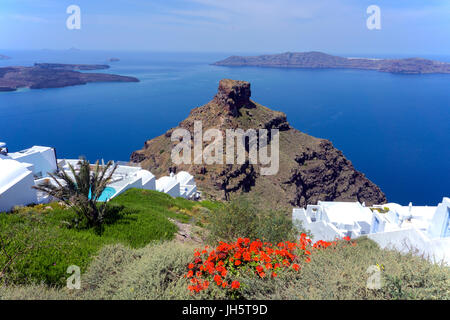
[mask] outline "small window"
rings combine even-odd
[[[374,220],[373,233],[379,232],[378,231],[379,225],[379,221],[375,216]]]

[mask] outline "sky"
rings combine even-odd
[[[290,51],[322,51],[330,53],[419,54],[450,55],[450,0],[246,0],[41,0],[0,0],[0,49],[67,49],[73,47],[84,50],[127,50],[197,52],[276,53]],[[69,15],[65,12],[70,5],[78,5],[81,10],[81,30],[70,30],[65,26]],[[369,5],[376,5],[380,8],[381,30],[369,30],[365,23],[370,15],[366,12]]]

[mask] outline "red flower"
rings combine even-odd
[[[244,260],[246,261],[250,261],[251,259],[250,253],[248,252],[244,252],[243,255]]]
[[[279,270],[290,268],[291,264],[294,270],[299,271],[301,268],[299,264],[293,263],[298,257],[294,254],[297,249],[301,249],[306,262],[310,262],[311,251],[324,249],[330,246],[335,246],[337,242],[329,242],[320,240],[313,244],[311,239],[307,238],[306,234],[302,234],[300,238],[297,242],[286,241],[275,244],[258,240],[252,241],[246,237],[245,239],[239,238],[235,243],[230,243],[220,242],[216,248],[206,248],[200,252],[197,248],[194,253],[195,258],[193,262],[188,264],[187,273],[183,276],[190,279],[191,284],[187,288],[192,292],[198,292],[202,290],[206,290],[213,281],[220,287],[226,290],[240,289],[240,285],[239,281],[232,281],[231,284],[224,279],[231,275],[232,277],[239,273],[242,267],[248,268],[254,272],[261,278],[271,275],[272,278],[276,277]],[[255,266],[251,261],[256,261],[260,263]],[[226,266],[235,266],[227,271]],[[348,236],[345,240],[350,241]]]
[[[231,287],[233,289],[238,289],[240,288],[240,284],[238,280],[237,282],[236,280],[232,282]]]

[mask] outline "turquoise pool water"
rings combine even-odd
[[[110,199],[116,192],[116,190],[114,188],[110,187],[106,187],[99,198],[99,201],[104,202]],[[91,198],[91,191],[89,194],[89,198]]]

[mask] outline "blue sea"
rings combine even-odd
[[[389,201],[407,205],[410,201],[416,205],[436,205],[445,196],[450,196],[450,75],[397,75],[372,71],[342,70],[313,70],[214,66],[208,65],[233,53],[186,53],[63,51],[42,50],[38,51],[0,51],[14,59],[0,61],[0,66],[15,65],[31,65],[36,62],[108,64],[112,67],[102,72],[134,76],[140,79],[140,83],[97,83],[73,87],[0,93],[0,141],[6,141],[11,152],[35,145],[54,146],[59,158],[76,158],[82,155],[93,161],[97,159],[128,160],[132,151],[142,148],[145,141],[160,135],[187,117],[191,109],[207,103],[216,93],[219,80],[225,78],[251,81],[253,99],[269,108],[285,112],[292,126],[310,135],[331,140],[354,165],[385,192]],[[450,57],[429,56],[428,58],[450,62]],[[112,57],[120,58],[120,62],[107,62]]]

